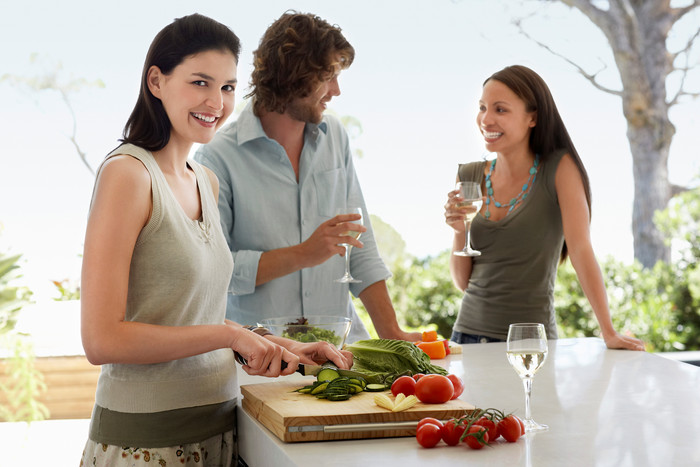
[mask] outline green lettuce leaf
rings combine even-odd
[[[371,339],[359,341],[346,345],[344,349],[353,353],[354,359],[353,370],[372,375],[382,374],[386,376],[386,381],[391,381],[401,375],[412,375],[418,373],[447,375],[448,371],[439,366],[431,364],[429,356],[415,345],[407,341],[388,339]]]

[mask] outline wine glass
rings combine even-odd
[[[472,208],[467,213],[465,219],[465,246],[461,251],[456,251],[452,254],[459,256],[480,256],[482,252],[472,249],[470,243],[470,229],[472,221],[480,210],[483,204],[482,194],[480,184],[475,182],[458,182],[456,188],[460,192],[456,195],[459,200],[457,204],[458,209],[466,207]]]
[[[342,243],[345,249],[345,270],[344,275],[340,278],[335,280],[335,282],[346,283],[358,283],[363,281],[353,278],[349,269],[349,261],[352,245],[346,243]],[[362,208],[358,207],[350,207],[346,208],[337,208],[334,215],[351,214],[358,214],[362,216]],[[362,232],[353,230],[349,230],[342,233],[345,236],[351,236],[358,240]],[[363,217],[359,219],[351,222],[363,225]]]
[[[507,339],[507,359],[523,382],[525,394],[525,417],[523,421],[525,428],[525,432],[548,431],[548,426],[537,423],[531,418],[530,403],[532,380],[535,374],[543,364],[546,359],[548,351],[546,334],[544,325],[539,323],[510,324]]]

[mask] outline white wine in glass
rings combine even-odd
[[[547,340],[544,325],[539,323],[519,323],[510,325],[507,338],[507,359],[522,381],[525,393],[525,417],[523,421],[525,428],[525,432],[547,431],[548,426],[537,423],[531,418],[530,403],[530,397],[533,377],[545,362],[548,351]]]
[[[460,191],[457,195],[457,207],[462,208],[471,208],[467,213],[465,219],[465,244],[463,250],[456,251],[452,254],[459,256],[480,256],[482,252],[472,249],[470,243],[470,228],[473,220],[483,205],[483,201],[480,184],[475,182],[457,182],[456,189]]]
[[[335,280],[335,282],[346,283],[358,283],[363,281],[356,279],[350,274],[349,261],[352,245],[345,243],[340,244],[345,247],[345,270],[344,275],[340,278]],[[358,207],[350,207],[346,208],[337,208],[334,215],[351,214],[359,214],[361,217],[357,220],[351,222],[363,225],[362,208]],[[342,233],[343,236],[350,236],[359,239],[361,232],[354,230],[348,230]]]

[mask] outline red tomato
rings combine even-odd
[[[421,377],[426,376],[422,373],[417,373],[412,376],[415,381],[417,382]]]
[[[475,424],[482,426],[487,429],[489,437],[489,441],[492,442],[496,440],[499,436],[496,422],[486,417],[482,417],[477,420]]]
[[[522,436],[523,432],[516,416],[510,415],[498,422],[498,430],[499,434],[505,438],[509,442],[515,442]]]
[[[454,393],[451,399],[455,399],[459,397],[463,392],[464,388],[464,384],[462,380],[462,379],[455,375],[451,374],[447,376],[449,380],[453,383]]]
[[[425,424],[429,424],[427,423],[433,424],[441,428],[443,427],[443,423],[439,420],[435,418],[431,417],[427,417],[422,419],[418,422],[416,429],[418,429]]]
[[[458,423],[457,420],[452,419],[446,422],[443,426],[442,431],[441,429],[443,441],[450,446],[456,446],[459,442],[462,434],[467,426]]]
[[[394,396],[396,396],[400,393],[402,393],[406,396],[414,395],[416,390],[416,381],[412,377],[408,376],[401,376],[394,381],[391,387],[391,391]]]
[[[415,384],[415,395],[422,403],[435,403],[437,404],[446,402],[450,400],[454,393],[454,387],[451,381],[446,376],[435,374],[430,374],[422,377]]]
[[[442,341],[444,345],[446,353],[446,355],[450,355],[451,353],[451,351],[449,345],[449,341],[446,339]]]
[[[524,435],[525,433],[525,426],[523,421],[518,417],[514,415],[512,416],[519,422],[521,429],[521,435]]]
[[[489,442],[489,437],[487,429],[480,425],[475,424],[468,428],[467,434],[463,440],[470,448],[475,449],[480,449]]]
[[[416,437],[417,441],[422,447],[427,448],[431,448],[437,445],[441,439],[441,428],[431,423],[427,423],[417,429],[416,433]]]

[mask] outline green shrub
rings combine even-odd
[[[23,306],[30,303],[31,291],[25,287],[11,285],[11,282],[18,278],[17,272],[20,255],[9,256],[5,254],[0,254],[0,343],[4,360],[0,370],[4,372],[0,381],[0,390],[4,396],[5,402],[0,405],[0,420],[9,422],[42,420],[48,416],[48,412],[45,406],[38,401],[38,397],[45,389],[42,375],[34,366],[33,344],[29,336],[16,331],[15,327],[19,313]]]

